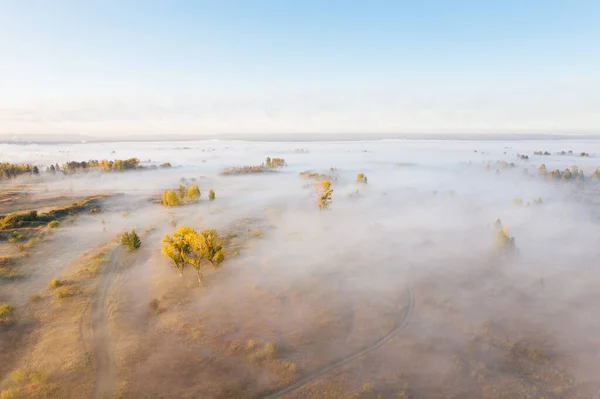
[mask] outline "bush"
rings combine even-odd
[[[60,222],[58,220],[54,220],[54,221],[49,222],[47,226],[50,228],[56,228],[60,226]]]
[[[24,235],[19,232],[14,231],[9,234],[8,242],[10,243],[14,243],[22,240],[25,238]]]
[[[358,175],[357,173],[356,183],[363,184],[367,184],[367,178],[363,173],[359,173]]]
[[[0,305],[0,324],[5,324],[9,323],[13,321],[14,315],[15,310],[14,307],[6,303],[4,303]]]
[[[162,164],[159,166],[162,168],[171,168],[172,166],[170,162],[166,162]]]
[[[63,286],[63,282],[62,281],[57,279],[52,279],[48,284],[49,288],[52,289],[54,289]]]
[[[150,301],[148,305],[151,310],[155,312],[158,312],[160,304],[160,303],[158,299],[154,299]]]
[[[209,200],[213,201],[215,198],[215,193],[213,189],[210,189],[208,195]]]
[[[126,232],[121,235],[120,243],[124,246],[130,251],[133,251],[137,249],[141,246],[141,241],[135,230],[133,230],[129,233]]]
[[[62,286],[56,290],[56,297],[59,299],[63,299],[74,296],[76,292],[72,287],[64,286]]]

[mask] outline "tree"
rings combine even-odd
[[[40,171],[39,173],[39,168],[37,166],[33,166],[32,173],[35,175],[39,175]]]
[[[541,175],[546,175],[548,173],[545,164],[541,164],[538,168],[538,173]]]
[[[138,249],[141,245],[141,241],[135,230],[132,230],[131,233],[126,233],[128,232],[123,233],[121,237],[121,244],[125,246],[129,251],[132,251]]]
[[[162,201],[163,205],[168,206],[177,206],[180,204],[180,200],[178,194],[173,190],[167,190],[163,192],[163,197]]]
[[[190,251],[190,246],[188,241],[188,237],[194,230],[189,227],[183,226],[179,226],[172,236],[165,235],[162,241],[162,246],[161,250],[162,254],[170,258],[182,276]]]
[[[199,189],[197,185],[191,185],[187,190],[186,197],[188,201],[194,201],[198,199],[198,196],[199,198],[201,194]]]
[[[201,270],[203,260],[209,261],[215,270],[224,261],[223,245],[217,233],[214,229],[209,230],[205,230],[200,233],[193,230],[189,231],[186,235],[186,240],[189,246],[189,249],[185,255],[185,259],[197,272],[198,282],[202,285],[202,274]]]
[[[201,249],[202,257],[210,262],[215,270],[223,261],[225,257],[223,250],[223,244],[219,237],[218,233],[213,229],[202,231],[201,236],[203,237]]]
[[[182,185],[180,184],[178,189],[177,192],[179,199],[184,199],[186,194],[186,189],[185,185]]]
[[[359,173],[358,175],[357,173],[356,183],[363,184],[367,184],[367,178],[363,173]]]
[[[333,192],[331,188],[331,182],[328,180],[323,180],[317,187],[317,206],[322,210],[328,208],[331,202],[331,196]]]
[[[515,242],[514,237],[509,236],[508,229],[505,225],[497,234],[496,239],[496,244],[498,249],[505,255],[515,251]]]
[[[208,195],[209,200],[213,201],[215,198],[215,193],[213,189],[210,189]]]

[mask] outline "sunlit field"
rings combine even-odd
[[[599,398],[600,298],[600,199],[600,141],[513,141],[391,140],[356,142],[255,142],[210,141],[0,145],[0,255],[0,398],[415,398]]]

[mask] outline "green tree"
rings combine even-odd
[[[162,254],[170,258],[181,275],[183,275],[183,271],[185,267],[186,263],[189,258],[190,246],[188,241],[188,237],[194,230],[189,227],[183,226],[179,226],[172,236],[165,235],[162,241],[162,245],[161,250]]]
[[[215,193],[213,189],[210,189],[208,195],[209,200],[213,201],[215,198]]]
[[[187,189],[186,196],[186,197],[188,201],[193,201],[197,200],[200,196],[201,194],[199,189],[197,185],[192,185]]]
[[[141,245],[141,241],[135,230],[133,230],[129,233],[126,232],[122,234],[121,239],[121,244],[125,246],[129,251],[132,251],[138,249]]]

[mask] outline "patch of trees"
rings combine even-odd
[[[126,232],[122,234],[120,239],[120,243],[124,246],[130,251],[133,251],[137,249],[141,246],[141,240],[140,238],[135,231],[136,230],[132,230],[130,233]]]
[[[99,200],[103,197],[101,196],[95,196],[72,204],[61,208],[54,209],[45,213],[39,214],[34,210],[27,212],[17,212],[4,215],[0,215],[0,230],[16,228],[29,227],[49,224],[51,222],[56,221],[67,216],[87,211],[94,213],[98,210]]]
[[[322,210],[329,208],[332,201],[332,197],[333,189],[331,189],[331,182],[328,180],[323,180],[317,186],[316,194],[317,198],[316,202],[319,209]]]
[[[501,169],[513,168],[516,166],[513,162],[509,162],[497,160],[495,163],[488,162],[486,165],[486,169],[490,170],[493,166],[494,167]]]
[[[27,174],[32,175],[38,175],[39,171],[38,167],[30,164],[13,164],[6,162],[0,162],[0,180],[5,179],[9,179],[17,177],[17,176]]]
[[[368,181],[366,176],[362,173],[358,173],[360,174],[357,174],[356,183],[361,184],[367,184]]]
[[[264,163],[259,165],[251,166],[232,167],[220,172],[223,176],[244,174],[259,173],[268,172],[273,169],[280,168],[286,165],[284,158],[273,158],[267,157]]]
[[[273,158],[267,157],[265,163],[265,167],[268,168],[279,168],[285,166],[285,160],[282,158]]]
[[[545,164],[541,164],[538,168],[538,173],[542,176],[557,180],[569,181],[570,180],[585,180],[585,175],[582,169],[581,169],[576,166],[571,167],[571,169],[566,168],[563,172],[558,169],[552,171],[548,171]]]
[[[199,187],[196,185],[187,185],[181,183],[177,189],[169,190],[165,190],[162,195],[161,203],[165,206],[172,207],[181,205],[187,203],[191,203],[195,202],[200,198],[201,194]],[[214,192],[211,188],[212,194],[212,198],[210,198],[210,192],[209,195],[209,199],[214,200]]]
[[[202,285],[202,273],[203,265],[209,264],[216,270],[221,265],[225,258],[223,244],[217,232],[213,229],[198,232],[191,228],[186,226],[181,226],[171,235],[165,235],[162,241],[162,254],[171,259],[174,265],[182,276],[186,266],[191,266],[196,270],[198,281]]]
[[[141,168],[139,158],[130,158],[123,160],[118,159],[110,161],[108,160],[93,160],[77,162],[79,161],[71,161],[63,164],[62,169],[65,173],[75,173],[78,171],[84,171],[92,169],[99,169],[102,171],[123,171]]]
[[[299,176],[303,178],[308,179],[319,181],[323,181],[327,180],[330,181],[334,181],[335,179],[334,177],[326,174],[322,174],[315,172],[311,170],[307,170],[302,172],[301,173],[300,171]]]
[[[529,160],[529,157],[527,155],[521,154],[517,154],[517,158],[523,160]]]
[[[547,156],[551,155],[550,152],[546,151],[534,151],[534,155],[542,155]]]

